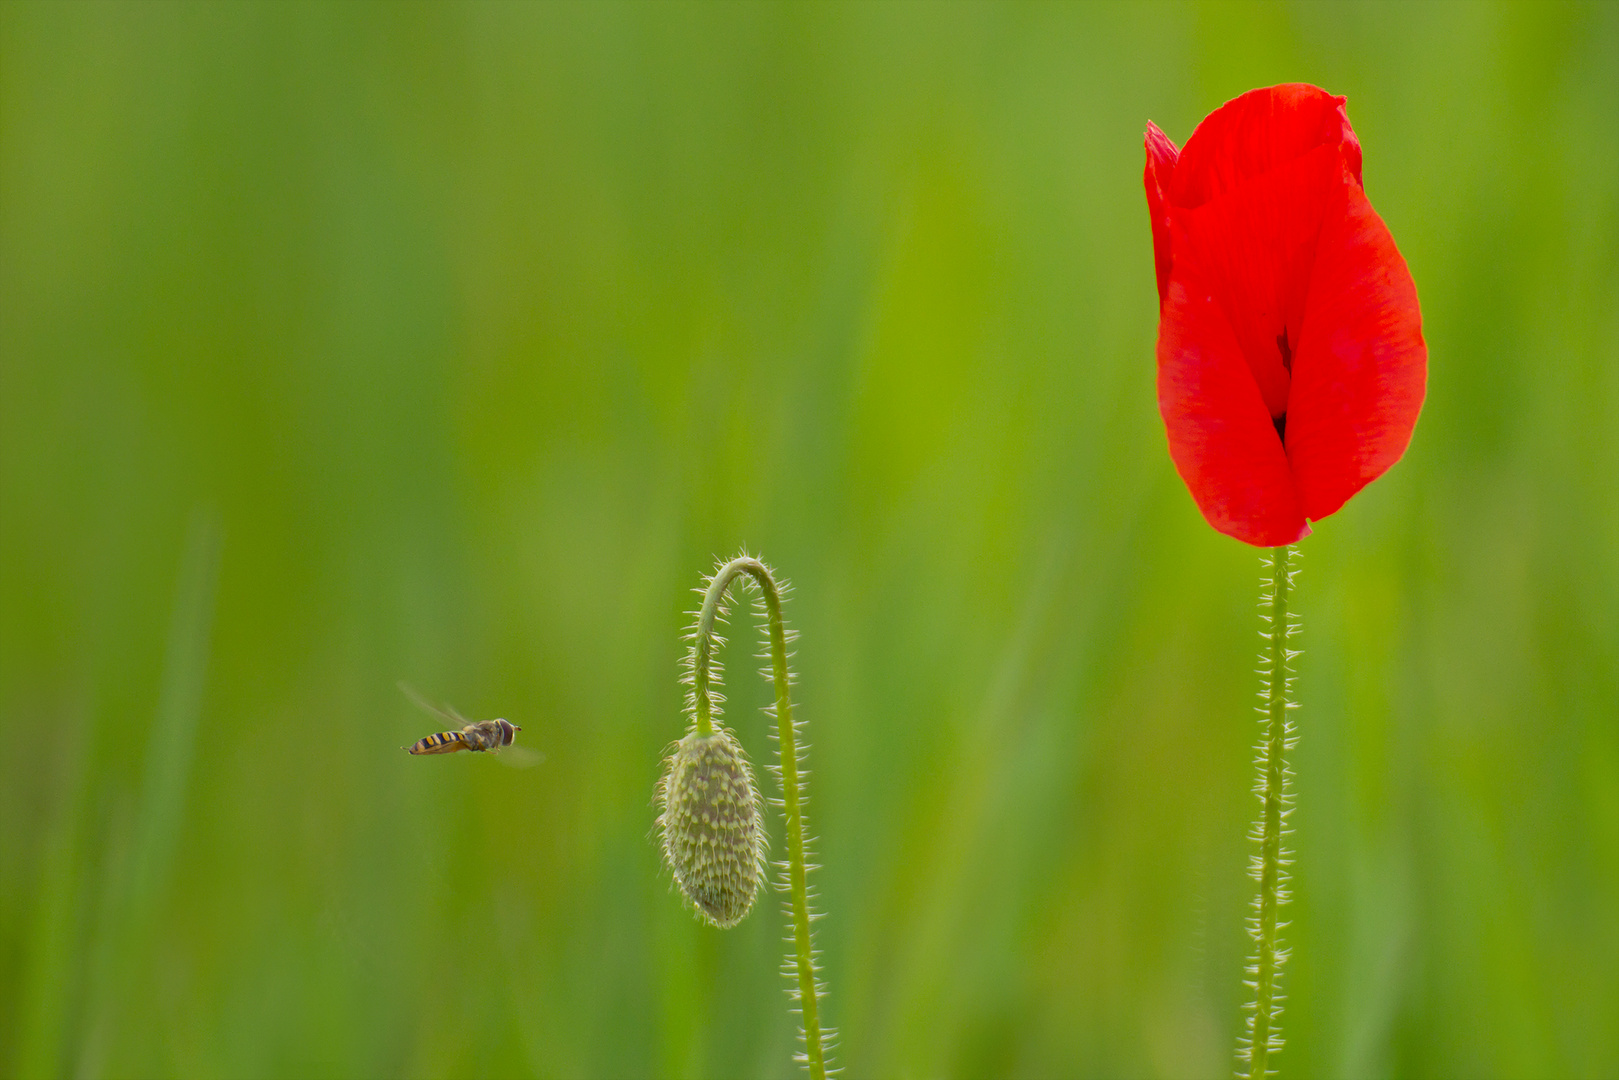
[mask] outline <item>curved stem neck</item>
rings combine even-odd
[[[805,1063],[813,1080],[824,1080],[826,1069],[818,1007],[818,993],[808,905],[804,818],[795,729],[792,714],[786,631],[782,615],[780,590],[769,568],[757,559],[744,555],[728,562],[715,573],[706,592],[693,640],[693,675],[694,719],[699,735],[712,735],[711,671],[714,630],[722,602],[733,581],[742,573],[754,578],[763,595],[770,644],[788,857],[786,871],[792,916],[796,972],[805,1046]]]
[[[712,677],[711,672],[715,627],[725,595],[736,578],[743,573],[752,576],[764,594],[772,631],[782,625],[779,591],[768,567],[754,557],[742,556],[728,562],[714,574],[707,589],[694,634],[693,686],[695,707],[694,718],[698,733],[707,737],[713,733]],[[785,639],[777,650],[773,631],[772,655],[778,680],[786,678]]]

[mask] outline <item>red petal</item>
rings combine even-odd
[[[1357,185],[1360,181],[1360,149],[1344,112],[1345,99],[1307,84],[1286,84],[1250,91],[1224,104],[1200,123],[1183,150],[1168,192],[1170,203],[1184,208],[1196,207],[1318,147],[1345,144],[1345,157]]]
[[[1171,458],[1206,519],[1215,529],[1255,546],[1275,546],[1294,542],[1309,532],[1283,447],[1232,328],[1202,271],[1192,260],[1176,259],[1161,314],[1157,349],[1159,406],[1167,429]]]
[[[1318,147],[1221,193],[1194,209],[1172,209],[1177,262],[1194,261],[1231,328],[1272,419],[1288,413],[1291,375],[1287,365],[1301,333],[1312,266],[1326,206],[1340,204],[1339,191],[1345,186],[1340,155],[1335,145]]]
[[[1147,160],[1144,172],[1144,182],[1151,220],[1157,284],[1161,305],[1167,293],[1171,264],[1170,229],[1165,191],[1173,174],[1179,152],[1172,142],[1156,125],[1149,121],[1145,138]]]
[[[1178,157],[1163,134],[1149,124],[1145,173],[1160,298],[1158,387],[1172,458],[1208,521],[1219,530],[1254,545],[1271,546],[1294,541],[1398,459],[1408,443],[1425,394],[1426,358],[1414,285],[1393,241],[1361,191],[1361,151],[1344,111],[1344,99],[1295,83],[1246,93],[1205,118]],[[1285,447],[1275,434],[1285,416]]]
[[[1387,229],[1356,184],[1345,185],[1324,219],[1295,356],[1285,442],[1307,517],[1314,521],[1337,511],[1345,501],[1399,459],[1408,444],[1426,391],[1426,355],[1415,285]],[[1358,146],[1353,165],[1358,173]]]

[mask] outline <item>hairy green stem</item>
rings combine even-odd
[[[787,845],[786,884],[792,914],[796,972],[804,1042],[804,1062],[813,1080],[824,1080],[826,1073],[808,899],[805,831],[795,726],[793,722],[787,647],[788,639],[781,611],[781,592],[769,568],[756,558],[741,555],[716,571],[707,589],[694,636],[692,672],[695,723],[698,734],[708,736],[713,730],[710,674],[715,625],[728,589],[737,575],[748,574],[760,587],[766,614],[770,646]]]
[[[1291,546],[1275,548],[1270,554],[1268,592],[1260,599],[1266,644],[1261,671],[1266,678],[1261,709],[1265,729],[1256,760],[1259,775],[1256,787],[1263,809],[1251,837],[1261,848],[1250,869],[1260,886],[1248,927],[1256,947],[1248,972],[1253,995],[1245,1047],[1238,1052],[1248,1067],[1247,1077],[1258,1080],[1272,1074],[1271,1060],[1282,1048],[1279,1025],[1283,996],[1279,993],[1280,969],[1289,954],[1278,942],[1278,910],[1289,898],[1288,882],[1291,853],[1281,844],[1292,802],[1284,753],[1293,747],[1296,737],[1289,713],[1294,706],[1289,700],[1291,659],[1297,654],[1286,646],[1298,626],[1287,604],[1292,583],[1294,550]]]

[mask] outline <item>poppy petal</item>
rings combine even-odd
[[[1295,356],[1285,443],[1307,517],[1315,521],[1337,511],[1344,502],[1400,458],[1408,444],[1426,392],[1426,356],[1415,284],[1386,227],[1356,183],[1343,185],[1322,226]],[[1358,146],[1353,161],[1345,161],[1346,173],[1359,167]]]
[[[1202,121],[1184,146],[1168,192],[1171,204],[1187,208],[1196,207],[1318,147],[1346,144],[1345,158],[1358,184],[1360,176],[1360,149],[1344,112],[1345,99],[1307,84],[1286,84],[1250,91],[1222,105]]]
[[[1176,259],[1161,314],[1157,348],[1159,401],[1173,462],[1208,522],[1219,531],[1256,546],[1276,546],[1295,542],[1309,531],[1282,445],[1234,331],[1200,268],[1192,260]]]
[[[1165,191],[1173,174],[1179,152],[1172,142],[1156,125],[1149,121],[1145,138],[1146,158],[1144,181],[1150,214],[1154,249],[1156,278],[1161,305],[1165,298],[1172,264],[1168,207]]]
[[[1262,174],[1247,179],[1194,209],[1172,209],[1178,262],[1195,261],[1234,332],[1272,419],[1282,418],[1289,410],[1292,353],[1301,333],[1309,282],[1324,213],[1343,184],[1341,159],[1336,146],[1319,146]]]
[[[1145,175],[1159,295],[1158,391],[1173,461],[1212,526],[1252,545],[1273,546],[1295,541],[1398,459],[1409,442],[1425,394],[1426,359],[1415,287],[1390,235],[1361,190],[1362,150],[1348,122],[1344,99],[1307,84],[1292,84],[1250,91],[1205,117],[1179,154],[1159,129],[1149,124]]]

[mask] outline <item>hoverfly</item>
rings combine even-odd
[[[416,705],[457,728],[426,736],[405,749],[413,755],[445,754],[465,750],[476,752],[510,751],[503,761],[518,767],[528,767],[543,762],[543,755],[531,750],[513,745],[515,736],[522,728],[504,719],[470,722],[448,705],[440,707],[427,700],[408,684],[401,682],[398,686]]]

